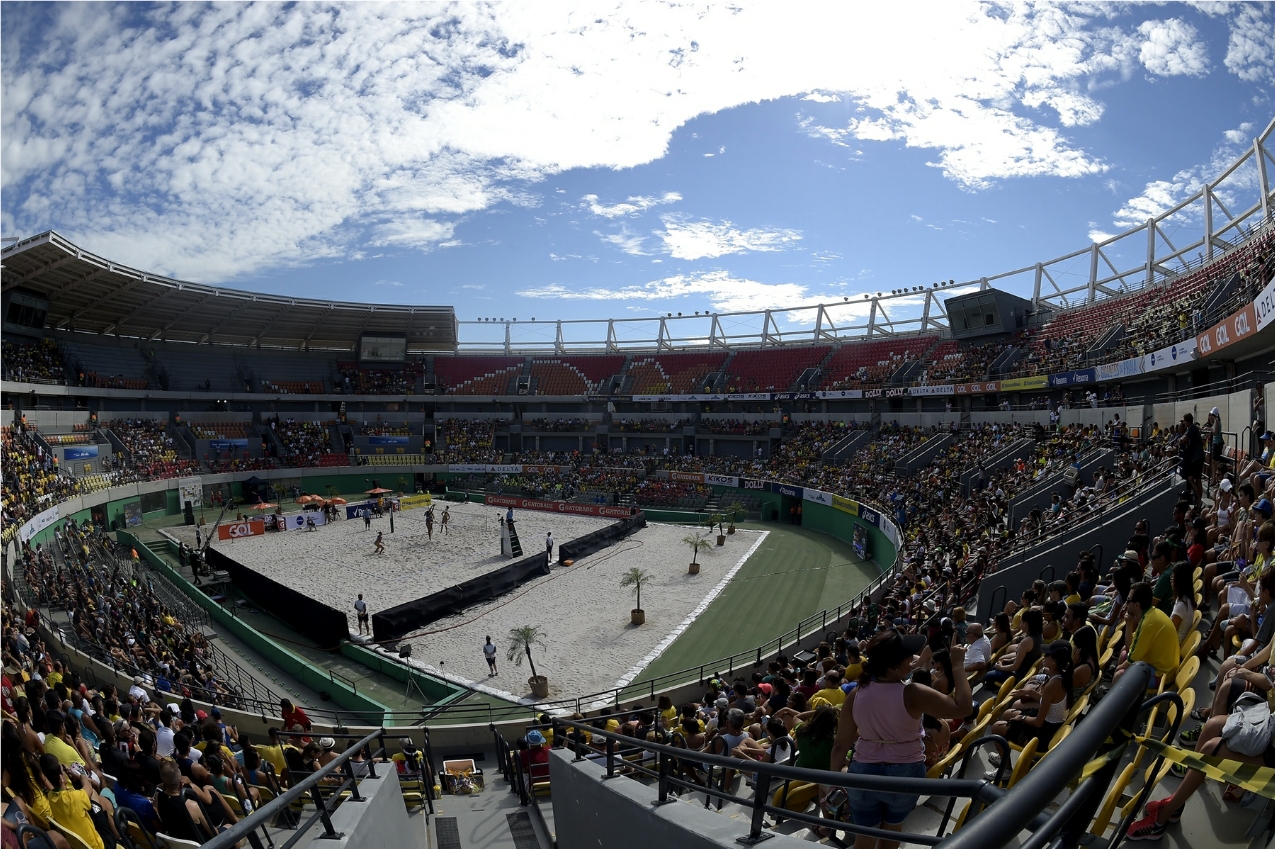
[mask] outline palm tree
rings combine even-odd
[[[692,534],[684,537],[683,542],[692,548],[693,556],[692,565],[697,565],[697,557],[700,552],[712,549],[713,545],[708,539],[701,535],[697,534]]]
[[[508,638],[509,644],[507,659],[520,667],[524,654],[530,666],[531,675],[534,679],[537,675],[532,656],[532,648],[534,644],[547,651],[547,646],[544,640],[547,635],[536,626],[525,625],[510,630]]]
[[[747,509],[743,503],[737,501],[727,506],[727,512],[730,522],[730,527],[728,532],[733,533],[735,529],[735,523],[742,516],[747,516]]]
[[[637,567],[631,567],[620,580],[620,588],[633,588],[636,596],[636,608],[641,610],[640,596],[642,587],[650,581],[653,576],[649,573]]]

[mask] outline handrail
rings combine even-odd
[[[378,728],[365,736],[335,759],[316,772],[296,783],[285,792],[258,808],[254,813],[202,845],[201,849],[229,849],[272,820],[274,816],[284,810],[307,793],[312,791],[318,810],[304,823],[299,826],[290,838],[281,845],[278,849],[289,849],[307,835],[308,830],[315,820],[321,818],[324,822],[326,837],[338,836],[331,826],[328,809],[318,790],[320,782],[340,769],[345,769],[346,777],[341,786],[332,788],[329,798],[338,797],[343,790],[353,787],[357,798],[356,783],[352,769],[346,765],[356,753],[370,746],[373,741],[386,733],[384,728]]]
[[[1149,664],[1139,662],[1130,666],[1102,700],[1064,740],[1050,751],[1050,756],[1034,766],[1005,798],[1005,804],[994,804],[940,844],[945,849],[981,849],[985,847],[1006,845],[1035,819],[1082,770],[1095,753],[1101,750],[1111,732],[1119,726],[1129,731],[1140,708],[1147,684],[1154,678],[1155,671]],[[1085,802],[1077,802],[1074,806],[1065,804],[1042,824],[1034,828],[1033,845],[1043,845],[1071,821],[1076,807],[1084,808]],[[1117,763],[1113,763],[1081,783],[1090,802],[1095,794],[1101,795]]]

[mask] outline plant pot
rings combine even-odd
[[[645,613],[643,609],[635,609],[637,608],[631,610],[631,624],[639,626],[645,624]]]
[[[694,562],[689,565],[689,569],[688,574],[695,575],[700,574],[700,564]]]
[[[727,531],[726,531],[728,535],[732,535],[736,533],[736,527],[732,524],[728,526]]]
[[[724,546],[726,539],[726,535],[719,534],[717,537],[717,543],[716,541],[717,546]]]
[[[536,698],[543,699],[548,697],[548,677],[536,675],[529,678],[528,682],[532,695]]]

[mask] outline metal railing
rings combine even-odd
[[[1156,671],[1143,662],[1132,665],[1095,709],[1011,791],[1000,790],[992,781],[957,778],[912,778],[872,776],[803,768],[695,751],[589,727],[591,737],[604,739],[604,747],[584,746],[568,739],[569,721],[552,721],[553,740],[564,741],[576,755],[573,764],[592,759],[606,767],[605,781],[629,774],[656,782],[659,803],[667,802],[674,793],[704,794],[706,807],[714,800],[738,804],[751,812],[747,833],[736,840],[750,846],[770,836],[765,830],[765,815],[869,837],[946,847],[1005,846],[1025,829],[1032,831],[1029,844],[1035,848],[1050,844],[1062,831],[1077,839],[1090,820],[1120,762],[1118,757],[1082,781],[1057,810],[1047,814],[1048,807],[1077,776],[1096,753],[1112,750],[1131,735],[1138,715],[1153,703],[1141,701],[1147,685]],[[937,835],[887,831],[794,811],[772,804],[772,787],[791,780],[826,786],[872,791],[972,800],[962,828],[947,837],[942,836],[952,809],[951,804]],[[692,761],[713,770],[751,774],[755,785],[751,796],[730,792],[724,782],[718,787],[681,778],[680,761]],[[970,748],[991,743],[1002,749],[1001,773],[1008,758],[1002,738],[983,738]],[[1171,732],[1176,735],[1181,699]]]
[[[272,821],[275,816],[290,808],[294,803],[311,801],[316,810],[299,823],[296,829],[288,839],[278,845],[276,849],[289,849],[301,841],[310,839],[308,833],[317,821],[322,823],[323,831],[321,838],[333,839],[344,836],[333,828],[331,817],[344,793],[350,793],[349,801],[356,802],[364,801],[358,792],[358,778],[351,760],[359,751],[364,753],[368,778],[376,778],[375,757],[385,757],[384,738],[386,733],[384,728],[378,728],[365,736],[324,767],[311,774],[290,773],[294,783],[287,791],[261,806],[252,814],[202,845],[202,849],[229,849],[245,839],[255,849],[263,849],[257,831]],[[340,784],[325,783],[325,779],[341,777]],[[378,742],[378,751],[372,751],[372,741]],[[349,738],[354,735],[336,735]]]

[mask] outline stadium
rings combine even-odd
[[[5,243],[2,261],[3,530],[5,818],[17,845],[163,847],[343,845],[468,849],[755,845],[1101,847],[1154,839],[1164,846],[1268,847],[1275,836],[1275,744],[1270,717],[1275,477],[1275,197],[1270,124],[1199,189],[1139,226],[1014,270],[773,310],[594,319],[462,320],[457,305],[426,306],[288,297],[174,279],[93,254],[52,229]],[[84,788],[75,821],[56,782]]]

